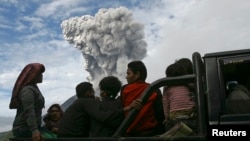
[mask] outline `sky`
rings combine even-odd
[[[82,81],[88,81],[95,82],[90,79],[94,77],[91,73],[97,70],[90,67],[87,53],[85,49],[91,44],[83,39],[87,36],[78,36],[79,32],[84,32],[77,25],[73,26],[74,32],[68,30],[71,22],[66,26],[62,26],[63,21],[68,21],[73,18],[78,19],[83,16],[87,17],[88,21],[91,21],[102,26],[98,20],[98,16],[102,11],[99,9],[113,10],[113,15],[120,14],[124,12],[128,18],[123,21],[125,23],[136,23],[135,30],[141,33],[135,38],[144,44],[144,46],[136,44],[134,48],[141,47],[141,51],[137,52],[131,48],[127,49],[126,56],[136,56],[127,60],[139,59],[144,62],[148,70],[148,74],[147,81],[150,83],[165,76],[165,68],[177,59],[185,57],[191,59],[193,52],[199,52],[202,56],[207,53],[243,49],[249,48],[250,42],[250,0],[142,0],[110,0],[108,1],[98,0],[15,0],[0,0],[0,67],[0,132],[11,130],[16,110],[9,110],[9,104],[13,86],[19,74],[25,65],[34,62],[38,62],[44,64],[46,68],[44,75],[43,83],[37,84],[45,98],[45,109],[43,109],[44,114],[50,105],[57,103],[61,104],[75,94],[75,86]],[[105,68],[104,64],[109,65],[113,63],[118,63],[115,73],[120,73],[119,78],[125,84],[125,77],[120,77],[126,74],[127,65],[126,62],[116,62],[115,59],[109,58],[109,63],[104,61],[100,68]],[[112,50],[108,50],[96,55],[107,57],[112,56]],[[125,53],[119,50],[116,54],[116,60],[119,60],[119,54]],[[120,13],[115,9],[120,9],[122,7],[126,10]],[[114,40],[106,40],[115,47],[118,44],[112,44]],[[105,46],[104,38],[99,38],[101,43]],[[106,69],[104,74],[111,74]],[[135,37],[134,33],[127,37]],[[128,26],[124,30],[131,28]],[[119,27],[117,31],[121,32]],[[70,42],[69,36],[72,37]]]

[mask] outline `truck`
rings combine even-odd
[[[208,53],[202,57],[199,52],[194,52],[192,55],[193,68],[194,72],[193,74],[175,77],[164,77],[152,82],[142,94],[142,103],[145,103],[151,94],[156,90],[168,85],[180,85],[190,83],[195,83],[195,92],[194,92],[197,116],[197,132],[195,135],[185,136],[176,136],[166,137],[162,136],[148,137],[125,137],[124,135],[128,127],[132,122],[138,113],[136,109],[131,110],[112,137],[90,138],[66,138],[44,139],[44,141],[111,141],[162,141],[203,140],[211,140],[215,138],[226,137],[241,137],[241,139],[247,139],[250,135],[250,98],[241,99],[241,95],[235,96],[237,100],[231,100],[231,104],[227,99],[229,94],[230,88],[229,88],[232,84],[236,84],[239,80],[250,78],[250,49],[242,49],[236,50]],[[17,138],[10,138],[9,141],[31,141],[31,139]],[[228,109],[231,105],[231,109],[236,109],[232,114]],[[245,83],[241,85],[248,85],[245,79]]]

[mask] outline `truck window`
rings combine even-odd
[[[250,57],[248,56],[237,56],[235,57],[223,58],[219,60],[220,67],[223,86],[225,90],[225,93],[222,99],[224,104],[223,109],[224,107],[224,113],[227,114],[250,114]]]

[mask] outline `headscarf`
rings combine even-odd
[[[26,65],[22,71],[19,75],[15,83],[14,87],[12,91],[12,96],[9,107],[10,109],[17,108],[15,104],[16,104],[15,102],[19,99],[17,98],[20,91],[23,87],[31,83],[38,75],[43,73],[45,70],[45,68],[43,64],[37,63],[31,63],[27,65]]]
[[[58,109],[61,115],[63,114],[63,110],[61,106],[58,104],[54,104],[52,105],[51,105],[47,111],[47,113],[51,113],[52,108],[55,107]]]

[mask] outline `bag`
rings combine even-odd
[[[188,136],[195,135],[195,132],[189,127],[184,123],[180,121],[181,122],[176,123],[172,128],[163,134],[161,135],[158,136],[160,137],[183,137]]]

